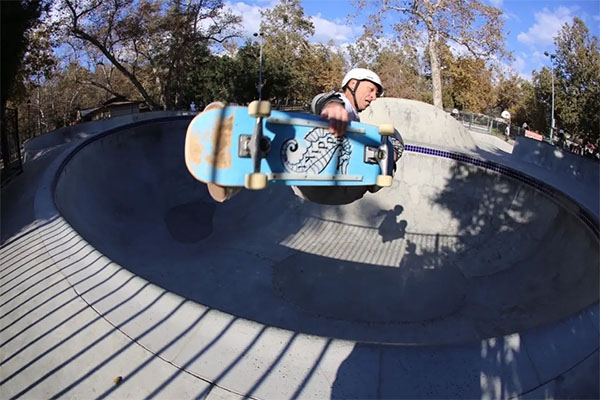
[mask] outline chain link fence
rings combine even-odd
[[[527,136],[545,142],[562,149],[581,156],[597,160],[600,160],[600,140],[595,143],[585,142],[583,139],[570,141],[567,134],[566,136],[561,129],[555,132],[553,140],[545,135],[530,131],[522,127],[511,124],[506,120],[502,118],[469,112],[446,109],[452,116],[462,123],[468,131],[492,135],[505,139],[509,127],[508,138],[514,140],[518,136]]]
[[[508,135],[509,138],[514,140],[518,136],[525,136],[525,129],[510,123],[506,120],[502,118],[489,116],[488,115],[473,113],[467,111],[445,110],[462,123],[464,127],[470,131],[497,136],[502,138],[506,138],[507,131],[507,127],[509,128]]]

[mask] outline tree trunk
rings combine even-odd
[[[432,85],[433,97],[433,102],[434,106],[441,109],[443,108],[442,91],[441,72],[441,68],[435,40],[435,35],[431,34],[428,41],[428,48],[430,60],[431,68]]]

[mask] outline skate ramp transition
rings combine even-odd
[[[522,136],[516,137],[513,153],[514,157],[523,162],[531,164],[551,172],[552,174],[561,176],[565,179],[576,181],[582,185],[586,185],[590,187],[598,187],[600,180],[600,166],[598,161],[580,156],[552,145]]]
[[[446,112],[430,104],[414,100],[394,98],[379,98],[360,114],[361,122],[377,124],[391,123],[401,134],[407,143],[434,144],[438,147],[468,150],[473,150],[477,147],[470,133],[465,129],[463,125]]]
[[[143,122],[106,132],[85,141],[64,161],[54,183],[54,200],[62,216],[85,240],[114,263],[167,291],[239,318],[295,332],[361,342],[430,345],[468,343],[551,325],[589,308],[598,302],[598,242],[597,220],[562,193],[515,171],[487,162],[411,144],[398,164],[393,186],[346,206],[325,206],[301,201],[288,187],[271,184],[265,191],[244,191],[225,204],[212,202],[203,184],[192,179],[183,162],[183,143],[189,118],[176,117]]]
[[[91,121],[61,128],[30,139],[23,143],[24,152],[23,155],[24,163],[33,160],[53,149],[68,143],[92,137],[103,132],[128,124],[164,117],[195,115],[195,113],[184,111],[158,111],[154,112],[135,113],[104,119]]]

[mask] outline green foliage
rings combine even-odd
[[[565,24],[555,39],[556,50],[555,81],[555,97],[557,122],[561,129],[578,136],[586,137],[592,140],[598,139],[600,134],[600,57],[598,37],[590,35],[589,30],[582,20],[575,17],[571,25]]]
[[[520,87],[520,97],[516,97],[517,103],[510,108],[513,124],[520,126],[525,123],[533,130],[545,134],[549,132],[550,123],[546,116],[550,109],[548,101],[549,97],[538,89],[541,80],[545,80],[549,78],[549,72],[543,70],[540,77],[534,70],[533,78],[534,84],[526,81],[522,81]]]
[[[282,0],[275,7],[262,13],[262,18],[260,30],[264,43],[264,58],[277,65],[289,78],[288,83],[284,87],[286,98],[296,99],[305,98],[311,89],[313,75],[310,71],[312,50],[309,39],[314,33],[314,26],[310,18],[305,17],[303,8],[298,0]]]
[[[17,75],[23,59],[23,56],[29,44],[29,38],[28,31],[37,24],[39,18],[45,7],[45,3],[40,0],[34,0],[30,1],[0,1],[1,27],[2,69],[0,86],[1,92],[1,108],[4,110],[6,102],[9,98],[15,82],[19,81]]]
[[[562,130],[576,137],[582,137],[592,141],[597,140],[600,134],[600,58],[598,38],[589,34],[589,30],[581,20],[574,18],[572,24],[565,24],[555,39],[556,53],[549,61],[553,62],[553,70],[545,67],[539,71],[533,71],[531,84],[521,83],[522,92],[516,104],[512,105],[513,115],[520,123],[525,122],[535,130],[546,135],[550,133],[552,109],[552,74],[554,74],[556,130]],[[506,92],[506,86],[498,89],[499,93]]]
[[[311,44],[309,60],[307,64],[307,70],[310,74],[307,80],[310,85],[305,92],[306,100],[310,101],[315,94],[328,91],[339,90],[344,76],[347,71],[347,66],[344,54],[340,51],[333,51],[333,42],[327,45],[317,44]],[[314,66],[318,66],[319,70],[318,74],[314,73]]]
[[[196,55],[195,46],[205,47],[212,43],[224,41],[236,35],[235,26],[240,20],[224,9],[222,0],[194,0],[185,2],[180,0],[126,0],[114,1],[92,0],[85,1],[61,0],[59,10],[62,17],[55,24],[58,34],[84,57],[99,63],[110,64],[128,79],[151,109],[175,107],[180,101],[183,89],[179,77],[186,74],[193,64],[203,61],[192,58]]]
[[[407,30],[394,41],[381,39],[377,18],[373,18],[361,38],[345,52],[330,44],[314,44],[309,41],[315,28],[298,0],[285,0],[263,13],[262,36],[237,47],[224,40],[235,30],[235,19],[222,10],[222,0],[182,2],[178,0],[146,1],[125,0],[114,2],[63,0],[74,5],[81,16],[77,21],[67,18],[57,38],[68,39],[86,65],[79,61],[56,60],[49,50],[52,45],[46,29],[29,30],[29,44],[22,70],[22,92],[20,114],[32,117],[21,126],[42,131],[73,123],[76,109],[98,106],[113,95],[142,100],[161,108],[187,109],[192,101],[201,107],[215,100],[245,104],[257,98],[260,50],[263,44],[263,98],[271,100],[276,106],[290,102],[308,103],[316,93],[338,89],[348,65],[372,68],[383,78],[387,96],[433,102],[432,59],[428,48],[421,60]],[[552,73],[548,68],[533,72],[531,83],[515,75],[495,76],[492,67],[480,58],[467,53],[457,56],[449,50],[447,37],[440,35],[435,46],[443,88],[443,103],[448,107],[497,115],[504,109],[511,111],[513,124],[526,123],[536,130],[547,134],[550,128]],[[555,111],[558,128],[578,136],[597,138],[600,112],[600,61],[597,38],[591,36],[582,21],[575,19],[572,24],[566,24],[556,37],[555,80]],[[194,27],[193,21],[200,21],[216,17],[227,34],[221,35],[212,28]],[[488,51],[495,52],[501,41],[490,30]],[[213,44],[224,41],[228,53],[218,54]],[[460,4],[453,3],[453,12],[465,11]],[[490,17],[496,18],[495,10],[484,8]],[[197,6],[202,3],[213,8],[202,9]],[[404,18],[397,27],[406,26]],[[56,68],[57,62],[67,67]],[[406,12],[399,13],[409,19]]]
[[[258,87],[260,44],[256,42],[247,42],[243,47],[239,48],[233,56],[225,55],[218,56],[212,55],[208,56],[203,63],[196,64],[186,75],[186,90],[183,97],[183,105],[188,104],[192,101],[199,105],[204,105],[216,100],[241,104],[246,104],[258,97]],[[266,52],[263,53],[262,90],[262,97],[270,100],[275,104],[284,104],[290,100],[298,102],[308,102],[316,94],[323,91],[336,89],[339,85],[345,72],[345,65],[343,57],[340,53],[333,52],[323,45],[309,45],[305,57],[307,62],[323,66],[321,73],[317,76],[313,76],[310,82],[302,81],[308,77],[299,77],[299,68],[295,69],[287,62]]]
[[[379,75],[384,83],[386,96],[422,100],[424,95],[432,90],[427,81],[420,72],[421,68],[419,57],[416,49],[405,43],[379,41],[369,34],[364,34],[357,42],[349,47],[349,54],[352,66],[372,69]]]
[[[359,10],[370,4],[378,11],[370,15],[369,22],[365,28],[367,51],[373,40],[383,36],[382,28],[391,22],[398,42],[414,45],[420,42],[426,48],[429,61],[430,75],[433,104],[442,109],[443,101],[442,68],[438,45],[440,40],[445,43],[453,42],[463,47],[476,59],[487,60],[493,55],[503,58],[512,57],[504,48],[504,39],[502,28],[504,23],[501,17],[502,11],[477,0],[451,0],[443,1],[415,0],[357,0]]]
[[[258,98],[258,84],[260,45],[255,42],[248,42],[239,49],[234,56],[223,55],[219,56],[213,55],[208,56],[203,63],[196,64],[189,72],[186,77],[186,90],[183,97],[183,106],[193,101],[201,107],[216,100],[241,104],[246,104]],[[290,71],[276,59],[264,58],[263,63],[263,85],[262,92],[263,98],[273,100],[287,96],[287,87],[290,81]]]
[[[437,45],[442,67],[443,96],[444,104],[450,108],[456,108],[460,110],[467,110],[477,113],[484,113],[493,108],[496,98],[492,81],[492,71],[482,59],[466,55],[455,57],[450,50],[449,47],[442,42]]]
[[[507,110],[513,115],[515,112],[519,101],[523,96],[525,81],[516,74],[510,74],[507,76],[500,76],[499,80],[495,88],[495,95],[496,99],[495,104],[495,108],[500,112]]]
[[[260,31],[263,35],[265,42],[265,51],[289,60],[294,60],[308,44],[308,38],[314,34],[314,26],[311,20],[305,17],[303,8],[298,0],[281,0],[280,3],[273,8],[263,12]]]
[[[532,78],[534,90],[534,96],[533,101],[529,104],[532,121],[531,126],[543,134],[549,135],[551,123],[552,103],[552,73],[550,69],[544,67],[538,72],[533,70]]]

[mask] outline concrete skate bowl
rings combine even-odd
[[[381,98],[374,102],[364,111],[360,114],[361,122],[376,124],[391,123],[400,132],[407,143],[419,143],[423,144],[434,143],[438,147],[468,150],[473,150],[477,147],[471,135],[462,124],[445,111],[430,104],[414,100],[395,98]]]
[[[492,164],[453,154],[409,145],[399,165],[393,185],[347,206],[325,206],[301,201],[286,186],[272,185],[262,192],[244,191],[223,205],[210,200],[204,185],[192,179],[183,162],[183,141],[189,118],[170,118],[132,125],[104,133],[82,143],[63,163],[54,184],[54,198],[60,213],[84,239],[113,262],[157,286],[202,305],[258,323],[307,334],[373,343],[440,344],[472,342],[549,325],[575,314],[598,302],[598,242],[597,220],[564,195],[517,172]]]

